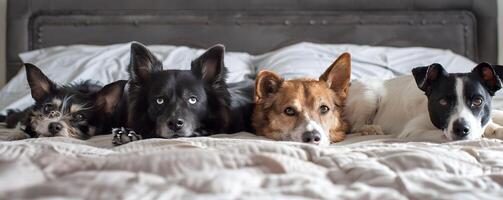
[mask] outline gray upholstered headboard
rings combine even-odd
[[[126,42],[134,40],[149,44],[169,44],[207,47],[216,43],[224,43],[228,50],[261,53],[298,41],[308,41],[326,43],[348,43],[387,46],[421,46],[448,49],[477,61],[497,62],[497,11],[496,0],[297,0],[252,0],[246,1],[228,0],[44,0],[9,0],[8,4],[7,37],[7,80],[18,71],[21,64],[18,54],[25,51],[58,45],[83,44],[108,44]]]

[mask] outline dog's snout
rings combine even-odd
[[[464,137],[470,134],[470,128],[468,124],[465,120],[461,119],[458,119],[454,121],[452,126],[453,128],[452,130],[454,135],[458,137]]]
[[[184,121],[181,119],[173,119],[168,121],[168,125],[169,129],[174,130],[172,131],[177,131],[183,128],[184,124]]]
[[[321,134],[319,132],[315,131],[307,131],[309,132],[304,132],[302,135],[302,142],[307,143],[319,144],[321,140]]]
[[[59,133],[62,129],[63,127],[61,123],[55,122],[51,122],[53,123],[50,123],[48,128],[50,133],[55,134]]]

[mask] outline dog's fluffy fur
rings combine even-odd
[[[166,138],[202,136],[217,133],[232,133],[240,131],[250,130],[249,125],[249,117],[252,108],[253,84],[250,80],[228,85],[226,82],[227,70],[224,64],[224,47],[220,45],[213,46],[192,62],[190,70],[163,70],[163,65],[146,47],[138,43],[132,43],[131,48],[131,57],[129,69],[130,78],[126,97],[127,125],[126,129],[117,129],[115,144],[122,144],[138,138],[151,138],[155,137]],[[121,138],[124,133],[134,137]]]
[[[96,83],[89,81],[84,81],[60,86],[51,81],[42,71],[32,64],[25,64],[26,71],[32,97],[35,101],[34,105],[22,111],[10,111],[6,119],[8,127],[20,126],[25,133],[30,137],[44,137],[59,136],[70,137],[80,139],[87,139],[96,134],[105,133],[109,133],[112,126],[116,126],[112,119],[117,105],[122,95],[124,86],[127,81],[118,81],[110,84],[103,87]]]
[[[351,71],[350,56],[348,53],[344,53],[334,62],[318,80],[310,79],[305,79],[285,80],[271,71],[261,71],[258,75],[256,81],[255,107],[253,117],[253,126],[257,133],[272,139],[302,142],[326,146],[331,142],[335,142],[343,140],[348,127],[346,122],[342,119],[342,112],[349,85]]]

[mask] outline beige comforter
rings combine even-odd
[[[103,136],[84,141],[65,138],[42,138],[0,143],[0,199],[37,198],[55,197],[85,199],[381,199],[498,199],[503,196],[503,140],[485,139],[442,144],[426,143],[405,143],[390,139],[378,139],[354,137],[342,143],[325,148],[295,143],[270,141],[245,133],[232,135],[220,135],[212,138],[156,139],[145,140],[111,148],[109,136]]]

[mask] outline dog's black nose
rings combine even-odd
[[[56,134],[61,131],[63,127],[62,124],[61,124],[57,122],[53,122],[51,123],[50,123],[48,128],[50,133],[55,134]]]
[[[321,140],[321,134],[319,132],[315,131],[307,131],[309,132],[304,132],[302,135],[302,141],[305,143],[309,143],[318,144]]]
[[[174,131],[177,131],[183,128],[184,123],[182,119],[176,119],[172,120],[169,120],[168,123],[168,128],[169,128]]]
[[[454,135],[458,137],[464,137],[470,134],[470,128],[467,123],[464,119],[458,119],[453,122],[453,130],[452,130]]]

